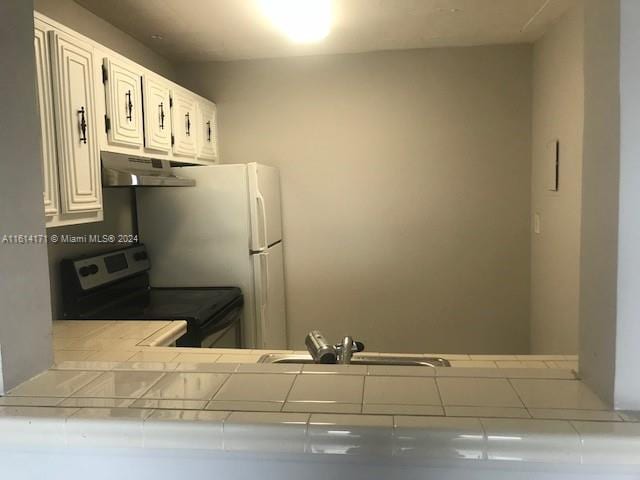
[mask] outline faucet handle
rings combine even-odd
[[[365,344],[359,341],[354,341],[354,352],[361,352],[365,350]]]

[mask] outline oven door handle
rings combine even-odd
[[[241,316],[242,306],[237,306],[233,308],[233,309],[226,313],[222,320],[213,323],[214,327],[211,331],[207,330],[207,328],[212,322],[210,322],[200,327],[208,331],[205,333],[209,334],[218,332],[226,328],[236,322],[236,320],[239,320]]]

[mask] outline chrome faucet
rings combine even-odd
[[[320,331],[314,330],[309,333],[305,339],[305,343],[310,354],[316,363],[331,364],[347,364],[351,363],[353,353],[364,351],[364,344],[360,342],[355,341],[349,336],[344,337],[342,343],[334,345],[330,345]]]

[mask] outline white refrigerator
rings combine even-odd
[[[206,286],[238,286],[243,290],[245,304],[242,325],[243,348],[285,349],[287,345],[279,172],[276,168],[255,163],[208,166],[195,166],[175,168],[176,175],[195,179],[195,187],[166,187],[136,189],[138,228],[140,240],[146,244],[151,260],[150,280],[153,287]]]

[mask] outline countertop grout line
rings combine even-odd
[[[433,380],[440,402],[440,406],[442,410],[443,416],[446,416],[446,411],[445,406],[440,389],[439,384],[438,386],[437,378],[434,377]]]
[[[294,378],[288,390],[280,409],[281,412],[284,412],[284,408],[287,403],[289,397],[297,380],[299,373],[295,374]]]
[[[159,378],[152,382],[150,386],[146,389],[141,394],[136,397],[134,401],[142,399],[154,386],[167,376],[167,374],[172,372],[160,372],[162,373]]]
[[[509,385],[516,395],[522,406],[526,411],[530,418],[533,418],[530,413],[526,404],[517,390],[513,384],[510,378],[506,378],[506,379],[509,384]]]

